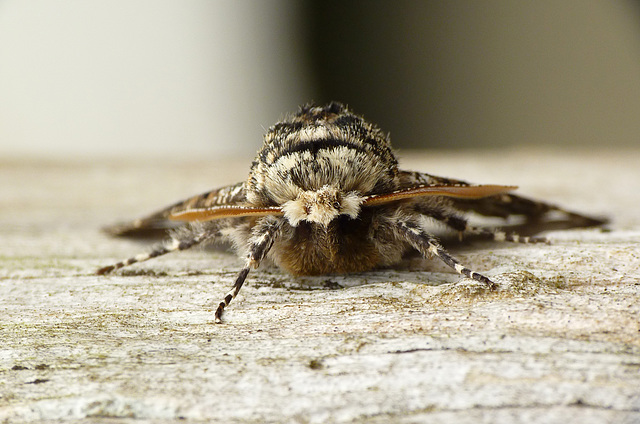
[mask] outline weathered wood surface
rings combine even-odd
[[[140,242],[110,238],[98,231],[101,225],[140,215],[181,198],[244,178],[250,161],[206,162],[82,162],[1,161],[0,171],[0,422],[66,421],[171,422],[180,420],[222,422],[374,422],[541,423],[640,422],[640,172],[638,151],[582,154],[540,152],[404,153],[403,167],[480,182],[521,185],[520,193],[552,201],[576,210],[613,217],[609,232],[595,229],[548,232],[552,245],[529,246],[479,242],[451,249],[464,263],[493,277],[502,286],[497,293],[486,294],[454,275],[438,263],[413,258],[395,269],[355,275],[295,279],[271,267],[252,272],[242,293],[225,314],[225,325],[213,324],[213,309],[232,281],[242,261],[221,250],[181,252],[105,277],[93,275],[96,268],[148,248]]]

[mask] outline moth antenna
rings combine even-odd
[[[430,196],[439,196],[466,199],[475,199],[502,194],[515,190],[517,186],[489,185],[464,185],[419,185],[404,189],[394,191],[390,193],[378,194],[367,196],[363,202],[363,206],[372,206],[412,198]]]
[[[279,207],[253,207],[234,205],[221,205],[203,208],[196,208],[178,211],[171,213],[168,218],[175,221],[196,222],[201,222],[225,218],[247,217],[252,216],[256,217],[274,215],[283,215],[283,210]]]

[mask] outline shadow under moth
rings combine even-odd
[[[354,114],[342,104],[334,102],[322,107],[310,105],[301,107],[299,112],[272,126],[265,134],[263,144],[252,164],[246,181],[213,190],[174,204],[147,217],[107,229],[113,235],[131,235],[155,228],[165,228],[172,221],[184,224],[170,231],[170,239],[148,252],[99,269],[97,274],[105,274],[129,265],[197,245],[230,241],[245,261],[229,293],[222,299],[215,313],[216,322],[220,322],[224,310],[238,294],[251,268],[257,268],[266,257],[293,275],[311,275],[360,272],[398,263],[406,251],[413,250],[428,258],[436,257],[458,273],[494,289],[497,285],[485,276],[466,267],[449,254],[428,228],[435,221],[462,235],[473,235],[499,241],[526,243],[546,242],[545,238],[524,236],[502,230],[471,226],[465,216],[469,212],[491,217],[523,216],[528,224],[540,223],[551,213],[562,215],[573,227],[601,225],[604,221],[564,210],[556,206],[511,194],[516,187],[499,185],[475,185],[463,181],[399,169],[389,138],[375,125]]]

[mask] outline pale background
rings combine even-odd
[[[0,0],[0,157],[193,156],[215,159],[234,155],[250,158],[259,146],[263,130],[305,101],[342,100],[392,134],[394,145],[420,147],[553,146],[567,147],[636,146],[640,130],[640,9],[635,1],[615,0],[514,2],[508,1],[388,2],[210,1],[160,1]]]

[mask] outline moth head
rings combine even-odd
[[[341,215],[346,215],[352,218],[356,218],[360,211],[360,206],[364,199],[355,192],[341,193],[336,187],[325,185],[316,190],[308,190],[300,192],[294,200],[290,200],[284,203],[282,207],[282,212],[292,226],[297,226],[301,221],[305,221],[319,224],[325,227],[334,219]]]

